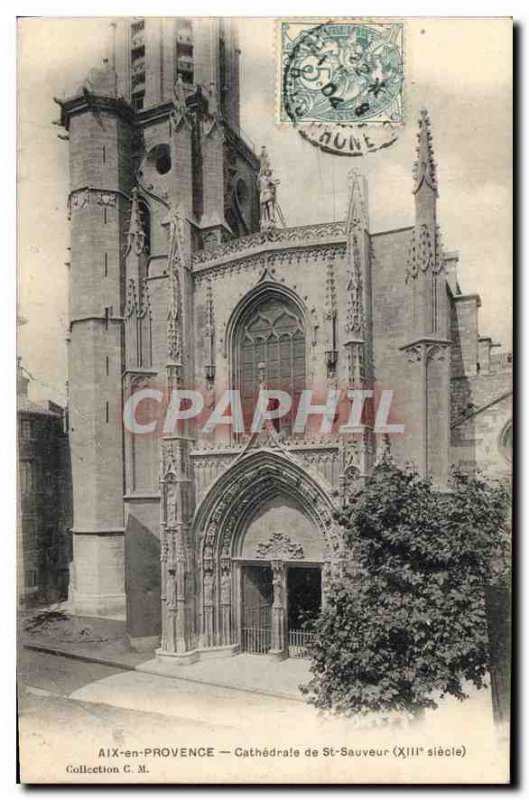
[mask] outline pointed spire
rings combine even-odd
[[[438,190],[436,170],[436,163],[434,159],[430,122],[427,110],[423,107],[421,110],[418,122],[419,126],[419,131],[417,135],[417,159],[414,165],[414,179],[415,183],[413,193],[416,194],[424,182],[438,197]]]
[[[127,255],[132,249],[138,256],[145,250],[146,237],[138,201],[138,191],[135,187],[132,191],[132,201],[130,221],[127,237]]]
[[[363,253],[363,236],[368,227],[368,218],[364,195],[363,176],[354,168],[349,174],[350,191],[346,224],[347,248],[347,261],[349,266],[348,283],[347,287],[348,297],[346,316],[346,332],[361,337],[364,328],[362,259]]]
[[[349,186],[349,196],[346,223],[346,228],[349,241],[351,232],[355,228],[360,227],[367,230],[369,228],[369,224],[365,194],[365,182],[363,177],[357,169],[353,168],[348,174]]]

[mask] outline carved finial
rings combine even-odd
[[[354,167],[348,174],[349,190],[349,195],[346,222],[346,227],[349,239],[349,235],[354,227],[361,227],[367,230],[369,228],[365,194],[365,184],[364,179],[360,172]]]
[[[415,184],[413,192],[415,195],[424,182],[438,197],[438,189],[436,171],[436,164],[434,159],[432,141],[432,136],[430,128],[430,122],[427,110],[423,107],[421,110],[418,122],[419,126],[419,130],[417,136],[417,159],[414,165],[414,176]]]
[[[146,240],[146,234],[144,228],[138,201],[138,191],[136,187],[132,191],[132,200],[130,221],[127,236],[127,255],[132,249],[138,256],[145,250]]]

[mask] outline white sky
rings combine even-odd
[[[415,155],[416,122],[421,104],[427,106],[431,117],[440,192],[439,216],[445,247],[460,252],[459,280],[463,291],[481,293],[480,331],[510,346],[512,334],[511,311],[512,210],[511,123],[511,20],[489,19],[414,19],[407,22],[406,49],[406,112],[408,123],[397,143],[387,150],[354,159],[324,154],[300,138],[295,129],[275,125],[275,22],[267,19],[239,19],[241,50],[241,125],[258,150],[266,143],[277,178],[281,179],[279,198],[288,226],[344,218],[346,199],[347,173],[353,165],[361,169],[368,179],[372,231],[413,224],[412,165]],[[68,277],[67,267],[69,238],[66,210],[68,187],[68,144],[56,137],[62,131],[51,123],[59,111],[52,98],[66,96],[75,90],[90,68],[100,63],[108,36],[108,19],[24,19],[19,38],[19,228],[20,312],[29,322],[20,329],[20,352],[27,368],[36,380],[31,389],[33,399],[50,398],[62,403],[67,372],[66,349]]]

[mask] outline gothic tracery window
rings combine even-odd
[[[289,393],[293,402],[290,414],[280,419],[280,429],[288,435],[291,429],[300,394],[305,385],[306,371],[306,345],[304,325],[301,313],[297,307],[285,297],[269,296],[256,303],[241,319],[238,326],[235,345],[235,374],[237,386],[240,390],[246,430],[249,430],[258,395],[261,379],[265,383],[267,390],[278,389]]]

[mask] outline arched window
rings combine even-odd
[[[291,413],[280,420],[278,427],[288,435],[291,429],[300,394],[306,383],[306,341],[304,324],[301,312],[295,304],[286,297],[278,294],[261,298],[247,310],[240,319],[236,330],[234,359],[236,388],[240,389],[246,430],[250,428],[261,380],[265,383],[267,389],[279,389],[289,393],[293,401]]]

